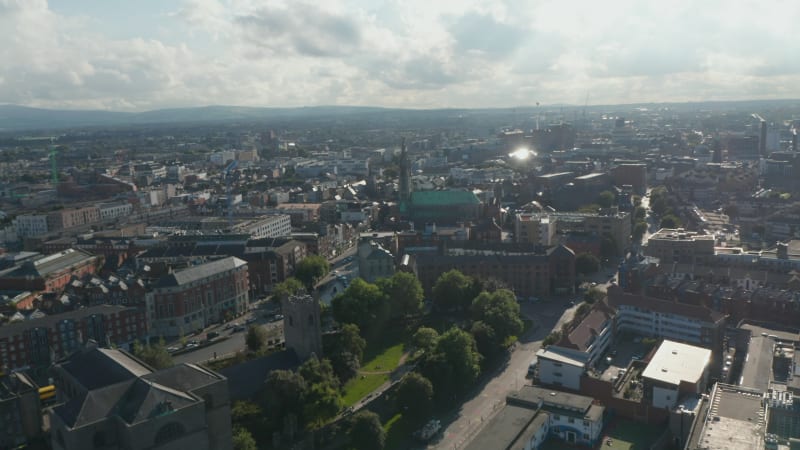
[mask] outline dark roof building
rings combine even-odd
[[[232,449],[230,406],[226,379],[217,373],[196,365],[185,364],[158,371],[154,370],[131,355],[121,350],[87,348],[55,366],[53,371],[60,405],[50,412],[52,443],[53,449],[120,448],[171,449],[176,448],[211,449]]]

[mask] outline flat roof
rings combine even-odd
[[[741,377],[738,384],[751,388],[766,391],[772,376],[773,347],[775,342],[770,338],[759,335],[752,336],[748,344],[747,355],[742,368]]]
[[[551,360],[565,364],[582,367],[584,367],[587,362],[578,358],[567,355],[562,352],[559,352],[557,348],[550,348],[555,346],[547,346],[549,347],[538,350],[536,354],[537,358],[541,360],[542,358]]]
[[[708,415],[705,418],[696,448],[736,450],[758,450],[764,448],[765,415],[760,392],[729,385],[717,384],[712,393]]]
[[[711,350],[668,340],[664,340],[659,347],[642,374],[642,377],[678,386],[682,380],[693,383],[699,380],[702,376],[711,359]]]
[[[507,449],[514,444],[532,421],[537,414],[537,410],[515,405],[505,405],[474,438],[467,446],[465,450]]]

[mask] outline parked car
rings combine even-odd
[[[210,340],[211,340],[220,336],[219,332],[214,331],[207,333],[207,339]]]
[[[244,330],[247,328],[242,325],[238,325],[234,327],[233,326],[231,333],[234,333],[246,331]]]

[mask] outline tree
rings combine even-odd
[[[335,375],[331,364],[328,359],[319,359],[316,357],[312,357],[307,360],[298,368],[298,372],[309,385],[320,384],[327,384],[335,388],[339,388],[339,382]]]
[[[608,208],[613,205],[615,200],[615,196],[613,192],[609,191],[602,191],[597,197],[595,201],[600,207],[604,208]]]
[[[377,284],[386,297],[389,304],[390,315],[393,317],[401,317],[418,313],[422,308],[422,303],[424,295],[422,287],[417,277],[413,274],[406,272],[397,272],[391,277],[378,280]]]
[[[733,204],[729,204],[724,207],[723,212],[731,218],[733,218],[738,217],[739,213],[739,208],[737,205]]]
[[[361,337],[359,327],[354,324],[344,324],[337,336],[336,342],[338,348],[355,355],[361,362],[366,345],[366,341]]]
[[[585,292],[584,299],[585,302],[591,304],[602,300],[606,297],[606,293],[600,289],[594,287]]]
[[[304,397],[307,387],[307,383],[303,376],[296,372],[285,370],[273,370],[268,375],[264,385],[263,393],[265,406],[264,410],[271,418],[274,423],[280,423],[286,416],[293,415],[298,419],[302,416],[303,410],[303,403]]]
[[[484,358],[484,360],[489,359],[496,354],[501,347],[494,330],[491,326],[482,321],[474,321],[469,332],[473,337],[476,343],[476,347],[479,352]]]
[[[267,334],[266,330],[262,327],[258,325],[252,325],[248,327],[247,332],[245,339],[245,343],[249,351],[254,352],[254,353],[259,351],[265,346],[267,339]]]
[[[474,299],[471,310],[475,320],[483,321],[494,330],[496,337],[499,342],[504,342],[512,336],[517,336],[522,332],[524,325],[520,316],[520,307],[513,292],[505,289],[501,289],[492,293],[484,292],[479,295]]]
[[[344,383],[357,375],[366,345],[366,341],[360,336],[358,327],[354,324],[345,324],[342,329],[336,336],[332,346],[327,352],[333,369],[340,382]]]
[[[599,204],[593,203],[591,204],[583,205],[578,208],[578,212],[587,213],[597,213],[598,211],[601,207]]]
[[[411,372],[403,377],[398,386],[395,396],[397,406],[403,413],[405,417],[423,418],[427,416],[432,406],[433,392],[433,385],[427,378],[415,372]]]
[[[147,364],[157,370],[168,368],[174,365],[172,358],[166,348],[165,342],[162,337],[157,344],[141,345],[137,340],[133,346],[133,354]]]
[[[435,329],[427,327],[419,327],[413,336],[412,340],[415,346],[419,349],[427,351],[433,349],[439,336],[438,332]]]
[[[258,450],[257,444],[252,435],[247,429],[239,426],[234,426],[233,431],[233,450]]]
[[[373,412],[365,410],[361,410],[352,416],[349,421],[349,430],[350,444],[357,450],[382,450],[385,445],[386,435],[381,424],[379,416]]]
[[[437,342],[435,352],[443,356],[444,362],[451,367],[453,375],[449,382],[453,384],[456,389],[462,390],[470,386],[477,378],[480,373],[480,369],[481,355],[478,353],[474,339],[470,334],[458,328],[454,327],[441,335]],[[437,390],[439,386],[435,386]]]
[[[470,278],[457,270],[453,269],[440,275],[433,288],[433,300],[437,307],[444,310],[451,310],[455,309],[462,310],[466,309],[472,302],[473,297],[472,282]]]
[[[584,253],[577,254],[575,261],[575,269],[578,274],[584,275],[588,275],[592,273],[596,273],[600,268],[600,262],[598,258],[593,255],[589,253]]]
[[[299,262],[295,267],[294,277],[298,279],[306,288],[308,292],[312,292],[314,290],[316,283],[328,273],[330,269],[330,265],[324,257],[317,255],[310,255]]]
[[[304,408],[304,415],[308,423],[318,428],[329,419],[335,417],[343,405],[338,390],[328,383],[322,382],[312,385],[305,395]]]
[[[663,216],[663,217],[660,223],[660,228],[666,228],[673,229],[681,227],[681,222],[679,218],[671,214]]]
[[[634,226],[632,232],[632,237],[634,241],[641,241],[643,237],[647,231],[648,227],[647,223],[642,221],[638,221]]]
[[[301,281],[294,277],[290,277],[285,280],[277,285],[273,292],[273,298],[279,300],[295,295],[302,293],[305,289],[304,285]]]
[[[331,303],[334,319],[340,323],[352,323],[358,325],[360,330],[365,331],[371,328],[376,329],[380,327],[388,317],[389,311],[388,303],[385,296],[378,286],[367,282],[360,278],[356,278],[345,291],[334,298]]]

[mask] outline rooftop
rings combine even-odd
[[[759,391],[729,385],[717,384],[712,392],[710,400],[710,407],[704,421],[699,425],[703,427],[696,443],[691,443],[689,448],[694,449],[758,450],[764,448],[765,413]]]
[[[537,414],[537,410],[509,404],[504,406],[502,410],[492,418],[467,446],[465,450],[506,449],[510,448],[530,425],[534,417],[543,414]]]
[[[235,257],[229,257],[210,262],[179,271],[163,277],[158,282],[157,287],[167,287],[185,285],[214,275],[223,272],[238,268],[247,264],[245,261]]]
[[[137,308],[112,305],[100,305],[98,306],[88,307],[59,314],[35,319],[31,319],[20,322],[15,322],[0,326],[0,339],[9,337],[23,333],[26,330],[39,327],[48,328],[52,328],[58,323],[65,320],[80,320],[86,317],[98,314],[104,315],[119,314],[126,311],[131,312],[135,312]]]
[[[542,388],[537,386],[525,386],[518,391],[512,393],[507,396],[507,403],[522,406],[537,408],[540,403],[544,409],[553,408],[562,411],[571,412],[575,414],[591,420],[597,419],[602,415],[604,408],[594,404],[594,398],[565,392]]]
[[[448,206],[456,204],[480,204],[480,201],[473,192],[465,190],[433,190],[431,191],[416,191],[411,193],[411,204],[415,206]]]
[[[664,340],[652,357],[642,376],[646,378],[677,386],[683,381],[694,383],[701,378],[711,359],[711,350],[668,340]]]
[[[709,234],[702,234],[695,232],[687,231],[682,228],[674,229],[662,228],[657,232],[650,236],[649,240],[662,240],[685,241],[709,240],[714,242],[714,236]]]

